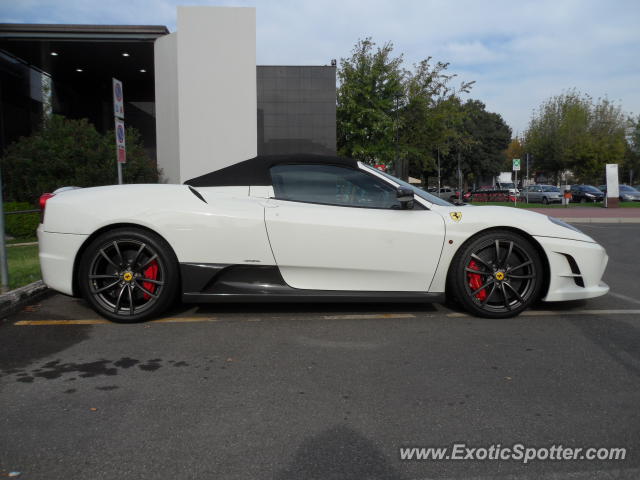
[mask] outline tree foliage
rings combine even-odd
[[[338,72],[339,81],[337,111],[338,150],[341,155],[349,156],[366,162],[391,164],[396,157],[408,159],[412,174],[418,176],[425,170],[434,169],[436,145],[446,151],[449,142],[456,132],[454,127],[460,123],[459,94],[470,90],[473,82],[463,82],[457,89],[449,85],[456,75],[447,73],[448,63],[433,62],[429,56],[408,70],[402,67],[403,55],[394,56],[392,43],[386,43],[380,48],[369,38],[357,42],[349,58],[342,58]]]
[[[393,57],[393,44],[387,43],[377,49],[370,38],[366,38],[356,43],[350,58],[342,59],[338,75],[340,85],[338,89],[337,119],[338,153],[370,163],[377,161],[390,161],[394,154],[395,116],[398,102],[403,93],[402,55]]]
[[[623,165],[623,170],[622,174],[624,179],[629,179],[629,183],[635,184],[640,184],[640,115],[635,119],[629,121],[629,133],[627,137],[627,143],[625,151],[625,159]]]
[[[533,154],[537,169],[553,173],[558,181],[562,171],[570,170],[578,181],[588,183],[600,183],[604,175],[604,164],[609,163],[620,163],[624,160],[626,147],[625,134],[628,124],[627,119],[620,107],[605,98],[596,100],[573,89],[545,101],[534,115],[525,134],[527,151]]]
[[[113,130],[101,135],[86,119],[74,120],[57,115],[53,115],[45,118],[40,129],[29,137],[23,137],[8,147],[0,162],[5,200],[34,203],[42,193],[52,191],[62,186],[70,185],[84,187],[113,184],[117,181],[115,141]],[[127,164],[123,166],[124,181],[128,183],[143,183],[156,182],[158,177],[156,168],[143,149],[140,134],[134,128],[126,128]]]
[[[449,153],[445,158],[445,177],[456,177],[458,163],[457,158],[459,153],[462,178],[465,184],[476,183],[494,176],[504,169],[506,158],[506,150],[511,140],[511,129],[505,122],[499,114],[487,111],[484,103],[477,100],[469,100],[461,105],[462,117],[462,122],[457,128],[456,140],[453,144]]]
[[[506,161],[503,167],[503,171],[511,170],[512,164],[513,159],[524,159],[526,154],[525,150],[525,146],[521,140],[516,137],[511,140],[505,152]]]

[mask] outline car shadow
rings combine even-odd
[[[265,314],[292,314],[299,313],[303,314],[314,313],[343,313],[347,314],[370,313],[387,313],[391,312],[402,313],[410,312],[427,313],[437,312],[437,309],[434,304],[418,303],[357,303],[342,302],[338,303],[287,303],[258,302],[254,303],[218,303],[196,304],[176,304],[165,314],[169,316],[177,316],[184,315],[189,312],[196,314],[219,314],[223,313],[234,314],[252,314],[256,313]]]

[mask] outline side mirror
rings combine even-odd
[[[414,200],[414,193],[412,189],[403,186],[399,186],[396,191],[397,195],[397,199],[400,203],[402,209],[412,209]]]

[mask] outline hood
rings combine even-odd
[[[480,206],[472,205],[443,207],[434,205],[432,209],[439,212],[443,216],[448,228],[464,231],[470,234],[489,228],[504,227],[516,228],[533,236],[550,237],[597,243],[592,238],[575,228],[563,222],[550,220],[549,216],[520,208],[496,206]]]

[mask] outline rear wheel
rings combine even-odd
[[[160,314],[174,301],[178,288],[179,279],[177,261],[172,250],[162,238],[151,232],[135,229],[123,228],[106,232],[94,239],[84,252],[80,261],[78,283],[83,296],[100,315],[117,322],[130,323],[146,320]]]
[[[540,256],[534,246],[523,236],[507,231],[490,231],[473,238],[463,245],[454,258],[449,275],[449,285],[455,298],[466,310],[475,315],[491,318],[505,318],[517,315],[533,303],[539,297],[543,283],[543,268]]]

